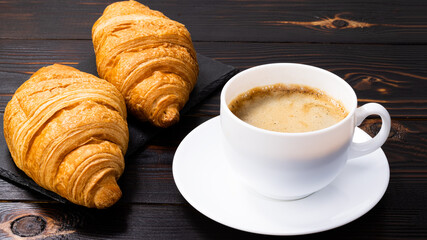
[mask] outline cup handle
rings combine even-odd
[[[382,125],[380,130],[377,135],[373,138],[364,142],[356,143],[357,142],[352,142],[349,149],[349,159],[356,158],[370,153],[381,147],[387,139],[390,131],[391,125],[391,121],[390,116],[388,112],[382,105],[375,103],[368,103],[360,107],[355,110],[356,125],[358,126],[362,123],[367,116],[372,115],[379,115],[382,121]]]

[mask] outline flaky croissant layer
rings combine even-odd
[[[108,6],[101,17],[96,21],[92,29],[92,36],[96,58],[97,67],[100,77],[114,84],[124,96],[129,111],[143,121],[148,121],[159,127],[167,127],[179,121],[179,112],[188,100],[190,94],[196,83],[198,74],[198,65],[195,52],[190,34],[185,26],[164,16],[161,12],[155,11],[135,1],[124,1],[114,3]]]
[[[4,119],[4,135],[13,159],[17,166],[42,187],[58,194],[74,203],[88,207],[103,208],[109,207],[121,197],[121,192],[116,182],[124,170],[124,155],[127,149],[129,135],[126,120],[126,108],[124,100],[119,91],[111,84],[90,74],[84,73],[71,67],[56,64],[39,69],[31,78],[18,88],[5,110]]]

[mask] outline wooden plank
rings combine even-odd
[[[423,89],[427,86],[427,65],[422,59],[422,54],[418,54],[427,50],[427,46],[423,45],[414,46],[410,45],[401,46],[395,45],[359,45],[337,44],[286,44],[274,43],[270,44],[260,43],[249,43],[223,44],[214,51],[211,43],[196,44],[198,51],[202,53],[207,52],[206,56],[213,56],[218,60],[236,67],[240,69],[244,69],[257,65],[278,62],[291,62],[307,64],[326,69],[345,79],[355,90],[359,100],[359,104],[370,102],[379,102],[387,108],[393,117],[416,118],[422,118],[426,116],[427,105],[426,96]]]
[[[123,192],[123,196],[118,204],[133,203],[166,204],[182,204],[186,202],[177,189],[172,176],[172,163],[176,148],[179,143],[190,131],[210,117],[197,117],[185,116],[180,123],[156,137],[147,147],[127,158],[125,172],[118,182]],[[395,200],[402,202],[415,201],[414,197],[408,200],[407,195],[416,196],[427,194],[425,188],[427,184],[427,152],[424,145],[427,134],[426,121],[393,120],[392,129],[389,139],[382,148],[388,158],[391,170],[391,178],[388,197],[392,208],[399,208]],[[8,189],[0,192],[0,201],[15,201],[19,200],[32,201],[43,201],[50,200],[18,187],[12,186],[4,181],[0,181],[0,189]],[[362,124],[361,128],[373,136],[379,130],[380,121],[376,119],[369,119]],[[425,203],[411,202],[400,207],[419,207]]]
[[[229,1],[223,0],[202,2],[195,0],[173,1],[168,2],[164,1],[147,0],[142,2],[154,9],[159,10],[171,18],[185,24],[191,33],[194,41],[240,41],[285,42],[386,43],[427,43],[427,4],[423,1],[412,0],[388,1],[384,0],[366,1],[279,1],[274,0],[262,1],[245,0],[239,1]],[[0,38],[19,39],[91,39],[91,26],[101,14],[106,6],[115,1],[109,0],[47,1],[2,0],[0,6]]]
[[[241,69],[245,69],[257,65],[275,62],[291,62],[302,63],[317,66],[329,70],[343,78],[353,86],[359,98],[360,104],[373,101],[382,103],[390,112],[393,117],[412,118],[427,118],[427,101],[425,91],[427,84],[427,60],[421,52],[427,52],[427,45],[375,45],[343,44],[297,44],[275,43],[206,43],[195,43],[196,50],[200,53]],[[43,66],[55,63],[61,63],[76,66],[79,62],[91,60],[93,51],[91,40],[72,40],[66,41],[48,40],[0,40],[0,80],[2,85],[0,89],[0,111],[2,111],[16,89],[36,71]],[[193,114],[214,115],[219,102],[218,95],[207,102]]]
[[[198,212],[189,205],[117,205],[105,210],[95,210],[60,204],[37,203],[1,203],[0,208],[0,237],[9,239],[24,236],[39,238],[60,239],[64,238],[71,239],[167,239],[272,239],[272,237],[248,233],[232,229],[211,220]],[[335,239],[339,236],[345,235],[347,239],[404,239],[421,238],[427,235],[426,221],[427,213],[425,206],[414,210],[385,208],[388,202],[385,198],[372,210],[360,218],[339,228],[313,235],[305,235],[300,239],[319,239],[323,237],[327,239]],[[381,222],[381,228],[377,227]]]

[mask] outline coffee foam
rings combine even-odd
[[[322,91],[306,86],[294,84],[287,84],[278,84],[270,85],[254,88],[241,94],[231,101],[228,107],[234,114],[242,120],[256,127],[272,131],[293,133],[298,132],[306,132],[313,131],[328,127],[340,121],[346,117],[348,113],[340,102],[330,97]]]

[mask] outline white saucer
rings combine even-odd
[[[272,235],[296,235],[320,232],[341,226],[358,218],[374,207],[382,197],[386,190],[389,180],[389,165],[384,152],[380,149],[368,155],[355,159],[349,160],[343,172],[327,187],[303,199],[292,201],[282,201],[270,199],[255,192],[240,183],[233,174],[224,158],[220,141],[221,128],[219,117],[215,117],[199,126],[186,136],[177,149],[173,161],[173,174],[176,185],[183,196],[191,205],[203,214],[212,219],[227,226],[248,232]],[[365,140],[371,137],[357,127],[355,135],[355,141]]]

